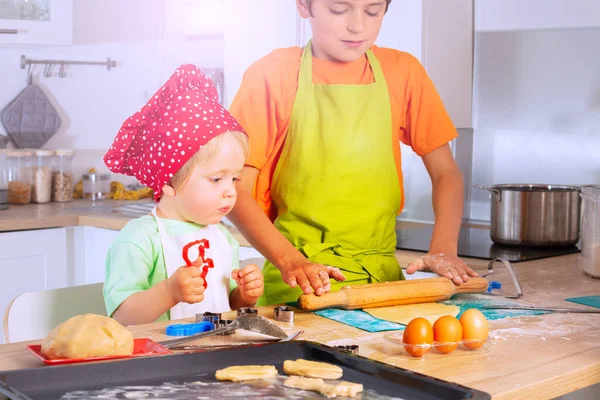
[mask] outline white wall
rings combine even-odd
[[[157,23],[156,13],[161,1],[149,0],[155,7],[142,12],[140,0],[129,3],[118,3],[113,0],[107,5],[104,0],[78,0],[74,9],[74,42],[79,44],[68,46],[0,46],[0,80],[2,84],[0,92],[0,109],[4,107],[27,86],[27,70],[20,67],[21,54],[33,59],[59,59],[93,61],[104,61],[109,57],[118,63],[117,67],[108,71],[102,66],[70,66],[66,78],[43,76],[44,65],[34,67],[34,82],[40,85],[51,99],[63,120],[61,130],[45,144],[43,148],[73,148],[78,151],[75,159],[76,173],[81,173],[92,167],[102,171],[107,171],[102,161],[102,157],[125,119],[139,109],[181,63],[188,62],[203,68],[223,68],[223,37],[192,37],[185,41],[166,35],[161,36],[164,26]],[[127,21],[115,21],[113,26],[106,26],[107,19],[119,12],[127,15],[135,28],[125,29]],[[131,178],[113,176],[125,182],[135,182]],[[0,123],[0,134],[6,134],[4,127]],[[99,12],[109,9],[114,12]],[[159,40],[165,36],[169,40]]]
[[[474,98],[474,128],[473,183],[486,185],[503,183],[600,184],[600,50],[600,29],[580,29],[525,32],[479,33],[476,38]],[[489,220],[489,198],[488,193],[474,189],[472,193],[471,219]]]

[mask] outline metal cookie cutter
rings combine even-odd
[[[273,316],[274,320],[282,322],[293,322],[294,320],[294,312],[287,306],[278,306],[274,308],[273,312]]]
[[[237,315],[238,317],[245,314],[258,314],[258,310],[253,308],[245,308],[245,307],[237,310]]]
[[[233,321],[231,320],[223,320],[219,319],[215,324],[215,327],[216,329],[223,328],[233,323]],[[219,335],[223,335],[221,336],[231,335],[235,333],[235,330],[231,330],[229,331],[216,334]]]
[[[358,355],[359,351],[359,346],[357,345],[339,345],[334,347],[343,351],[348,352],[353,354]]]
[[[206,312],[202,314],[196,314],[196,322],[208,321],[212,322],[216,325],[219,320],[221,320],[221,313],[216,313]]]

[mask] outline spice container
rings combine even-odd
[[[66,149],[55,150],[55,160],[52,178],[52,197],[54,202],[67,202],[72,200],[73,194],[73,158],[75,153],[74,150]]]
[[[586,274],[596,278],[600,278],[600,185],[583,186],[581,190],[582,204],[582,221],[581,244],[581,267]]]
[[[83,198],[95,201],[96,200],[100,200],[108,198],[110,191],[110,174],[104,174],[90,173],[83,175]]]
[[[31,200],[32,177],[31,173],[33,152],[26,150],[12,150],[7,153],[8,165],[8,203],[19,205],[29,204]]]
[[[51,201],[52,185],[52,164],[54,153],[54,151],[48,150],[35,150],[33,159],[32,176],[31,203],[47,203]]]
[[[6,155],[7,151],[3,149],[0,149],[0,210],[9,208],[8,203],[8,164]]]

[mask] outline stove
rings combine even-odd
[[[540,248],[503,246],[493,243],[490,237],[490,233],[488,229],[476,228],[462,228],[459,235],[458,248],[458,257],[465,257],[483,259],[489,260],[499,258],[514,262],[528,261],[569,254],[580,252],[579,246]],[[403,250],[411,250],[427,252],[429,247],[434,225],[430,226],[397,230],[397,243],[396,248]]]

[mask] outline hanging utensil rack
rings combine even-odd
[[[108,57],[106,61],[82,61],[60,60],[39,60],[29,59],[24,55],[22,55],[20,65],[23,70],[28,65],[36,64],[55,65],[65,66],[66,65],[89,65],[106,66],[108,71],[117,66],[117,62]]]

